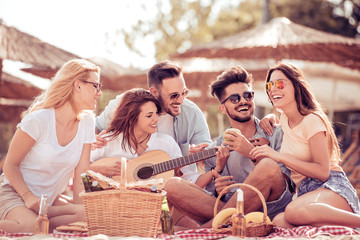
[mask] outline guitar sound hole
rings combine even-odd
[[[138,178],[143,180],[147,179],[151,177],[153,173],[153,168],[151,167],[144,167],[140,169],[139,168],[138,175],[137,173]]]

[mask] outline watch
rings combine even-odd
[[[214,170],[217,171],[215,170],[216,166],[215,166],[210,168],[212,169],[210,170]],[[216,171],[220,174],[224,173],[223,172],[223,170],[219,171],[220,172]]]

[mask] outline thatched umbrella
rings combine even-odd
[[[29,82],[25,81],[6,72],[3,72],[2,76],[2,80],[0,83],[0,97],[4,98],[13,99],[25,99],[30,100],[41,93],[41,89],[34,85]]]
[[[292,59],[335,63],[342,66],[360,70],[360,40],[323,32],[291,22],[288,18],[275,18],[268,23],[240,33],[191,48],[183,53],[174,54],[172,58],[189,58],[193,57],[216,58],[251,59],[273,59],[277,61],[284,59]]]
[[[37,38],[24,32],[20,31],[16,28],[5,25],[0,18],[0,79],[1,81],[2,63],[3,59],[18,61],[31,64],[35,66],[48,67],[46,68],[53,69],[58,68],[62,66],[68,60],[81,57],[66,51],[44,42]]]
[[[137,87],[147,88],[146,77],[146,71],[137,69],[126,68],[114,62],[103,58],[96,57],[88,59],[88,60],[100,66],[101,70],[100,78],[103,85],[103,89],[117,91],[122,91]],[[53,69],[45,67],[35,67],[22,68],[23,71],[30,73],[43,78],[51,79],[57,71],[59,69]]]
[[[9,73],[5,70],[2,74],[2,80],[0,83],[0,121],[17,123],[20,119],[20,113],[26,109],[31,103],[34,98],[41,93],[42,89],[25,80],[24,80]]]

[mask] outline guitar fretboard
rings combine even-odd
[[[186,156],[177,158],[163,162],[153,165],[154,175],[162,173],[176,168],[179,167],[185,166],[193,163],[213,157],[216,155],[217,149],[215,148],[211,148],[213,149],[210,149],[199,152]]]

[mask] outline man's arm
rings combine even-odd
[[[276,115],[271,113],[271,114],[266,115],[259,123],[259,125],[263,130],[266,134],[271,135],[274,133],[274,126],[275,128],[279,126],[280,122],[277,116]]]
[[[121,95],[117,95],[117,97],[109,102],[105,109],[104,110],[96,119],[96,129],[97,133],[101,132],[101,131],[105,130],[109,127],[114,113],[119,104],[122,94]]]

